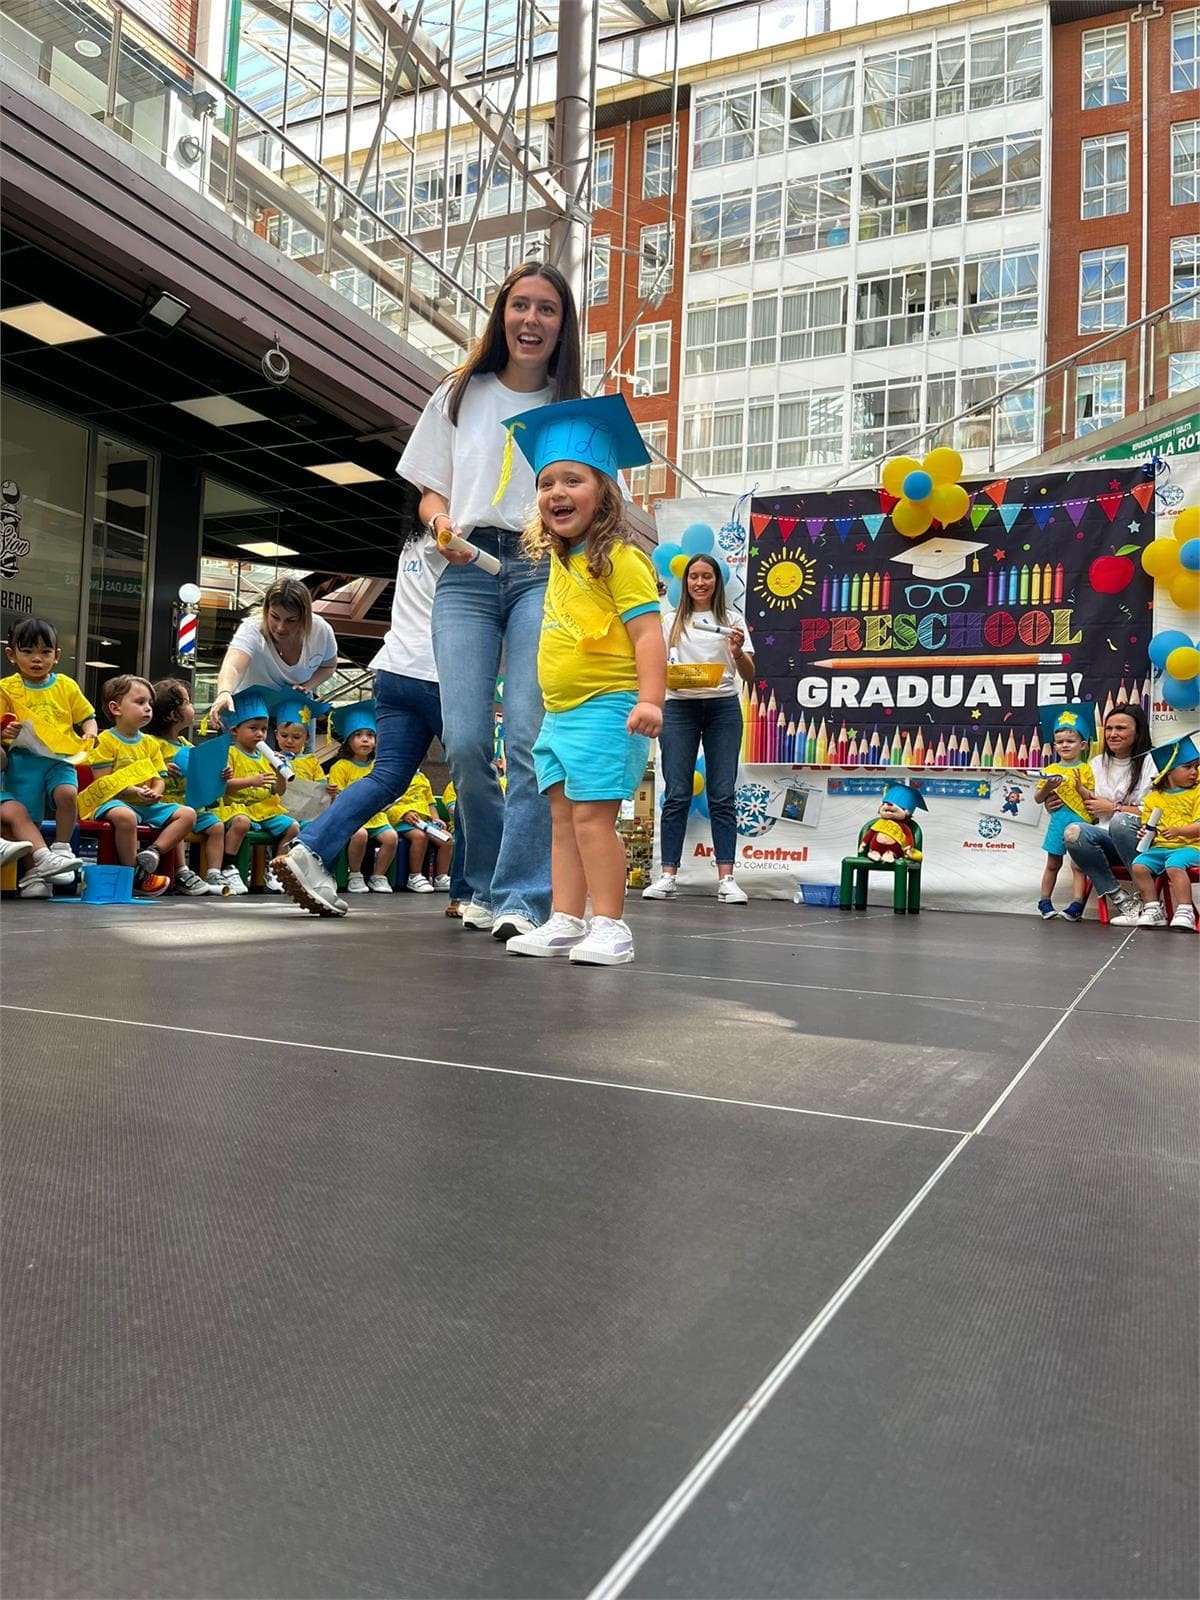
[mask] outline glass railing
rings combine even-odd
[[[131,147],[421,351],[439,367],[455,365],[484,323],[487,307],[294,141],[282,134],[157,28],[111,0],[4,0],[0,10],[0,54],[129,143]]]

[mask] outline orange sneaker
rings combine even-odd
[[[134,892],[137,897],[150,898],[161,896],[169,889],[171,881],[169,877],[159,874],[139,873],[135,880]]]

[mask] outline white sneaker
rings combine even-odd
[[[461,926],[465,930],[490,932],[493,925],[493,916],[490,909],[472,902],[463,906],[461,921]]]
[[[348,910],[346,902],[339,898],[335,881],[318,856],[301,842],[296,842],[272,862],[272,868],[290,897],[304,909],[317,916],[345,916]]]
[[[1137,925],[1141,927],[1167,927],[1167,918],[1161,904],[1156,901],[1152,904],[1144,905],[1139,916]]]
[[[407,890],[418,893],[427,893],[434,892],[434,886],[424,874],[417,873],[408,875],[406,882]]]
[[[676,876],[668,874],[664,874],[642,891],[642,898],[648,900],[662,900],[675,897],[677,890]]]
[[[66,855],[50,847],[40,859],[36,851],[33,860],[27,864],[23,877],[22,882],[69,883],[73,881],[76,870],[83,864],[68,851]],[[64,863],[68,864],[70,870],[64,871]]]
[[[386,876],[379,874],[373,874],[368,881],[368,888],[371,892],[382,893],[392,893],[392,886]]]
[[[224,873],[219,869],[211,869],[205,873],[204,880],[210,896],[227,897],[231,892]]]
[[[68,842],[55,842],[48,847],[53,855],[61,858],[58,864],[59,869],[51,879],[51,883],[64,886],[73,883],[80,864]]]
[[[534,932],[537,926],[532,919],[521,914],[509,912],[494,919],[491,931],[493,938],[505,942],[517,936],[521,936]]]
[[[18,859],[22,856],[31,852],[33,847],[28,841],[0,839],[0,867],[6,865],[9,861]]]
[[[1171,929],[1181,929],[1195,933],[1197,926],[1196,912],[1193,906],[1180,906],[1175,910],[1170,923]]]
[[[451,879],[449,875],[442,874],[436,876],[433,881],[433,886],[436,891],[441,892],[449,892],[451,885]]]
[[[267,892],[278,894],[284,893],[283,885],[274,873],[269,862],[264,873],[264,887]]]
[[[365,893],[369,892],[364,875],[360,872],[350,872],[347,877],[346,892],[352,894]]]
[[[1110,912],[1109,922],[1124,925],[1135,924],[1142,908],[1142,903],[1139,897],[1119,885],[1115,890],[1104,896]]]
[[[574,963],[612,966],[634,961],[634,946],[631,931],[623,920],[595,916],[592,920],[587,936],[568,951],[568,959]]]
[[[745,904],[749,901],[747,894],[740,887],[730,874],[721,878],[718,885],[717,898],[720,903],[729,904]]]
[[[508,953],[536,957],[553,957],[567,954],[584,939],[588,931],[588,925],[585,920],[563,913],[552,912],[547,922],[527,932],[516,935],[507,940],[505,948]]]
[[[18,897],[24,899],[39,899],[52,897],[51,881],[44,877],[31,878],[27,873],[18,886]]]
[[[249,893],[248,888],[235,866],[230,866],[222,871],[222,877],[227,887],[230,896],[243,896]]]

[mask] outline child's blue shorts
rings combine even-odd
[[[1068,853],[1066,844],[1063,836],[1066,828],[1073,824],[1080,825],[1085,820],[1065,805],[1049,815],[1042,845],[1046,853],[1058,856],[1064,856]]]
[[[156,829],[164,828],[179,809],[178,803],[160,801],[141,805],[114,798],[100,806],[95,813],[95,821],[103,820],[106,814],[118,807],[125,806],[135,813],[138,825]]]
[[[573,801],[623,800],[631,796],[644,775],[650,744],[648,737],[629,733],[625,724],[638,699],[634,693],[625,691],[595,697],[568,711],[546,714],[532,752],[539,791],[543,793],[561,781],[566,797]]]
[[[276,841],[296,825],[293,818],[284,813],[257,819],[251,819],[251,828],[266,833],[272,841]]]
[[[66,760],[50,761],[28,756],[27,752],[15,750],[10,752],[5,775],[5,785],[9,796],[24,805],[34,823],[40,823],[46,815],[54,789],[63,785],[78,789],[78,776],[76,768]]]
[[[1140,852],[1134,859],[1133,864],[1146,867],[1157,876],[1168,869],[1185,869],[1193,867],[1200,867],[1200,849],[1188,846],[1163,846]]]

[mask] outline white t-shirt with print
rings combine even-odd
[[[446,564],[431,536],[424,535],[407,542],[399,557],[389,628],[381,647],[371,663],[371,668],[430,682],[437,681],[431,638],[431,613],[438,575]]]
[[[729,642],[726,636],[694,626],[696,622],[706,622],[716,627],[717,620],[712,611],[694,611],[690,624],[682,629],[673,647],[669,641],[676,613],[667,610],[662,617],[664,636],[668,646],[668,664],[719,663],[726,669],[719,684],[716,688],[668,689],[667,699],[690,699],[737,695],[740,691],[740,681],[733,663]],[[741,613],[727,606],[727,626],[740,628],[745,636],[742,650],[753,657],[754,651],[749,627]]]
[[[234,687],[234,692],[253,685],[274,688],[284,688],[306,683],[316,670],[337,658],[337,640],[332,628],[324,618],[314,615],[311,628],[303,644],[300,657],[294,666],[282,661],[273,643],[264,635],[257,615],[242,620],[230,643],[230,647],[250,656],[250,661]]]
[[[437,388],[421,415],[397,465],[397,473],[420,489],[433,491],[447,498],[450,515],[466,537],[475,527],[490,526],[517,531],[523,529],[537,507],[533,471],[518,445],[513,445],[511,478],[499,505],[491,504],[500,482],[506,437],[504,419],[550,402],[553,390],[549,386],[534,392],[516,392],[503,385],[496,374],[481,374],[471,378],[464,395],[456,427],[447,413],[451,379]]]

